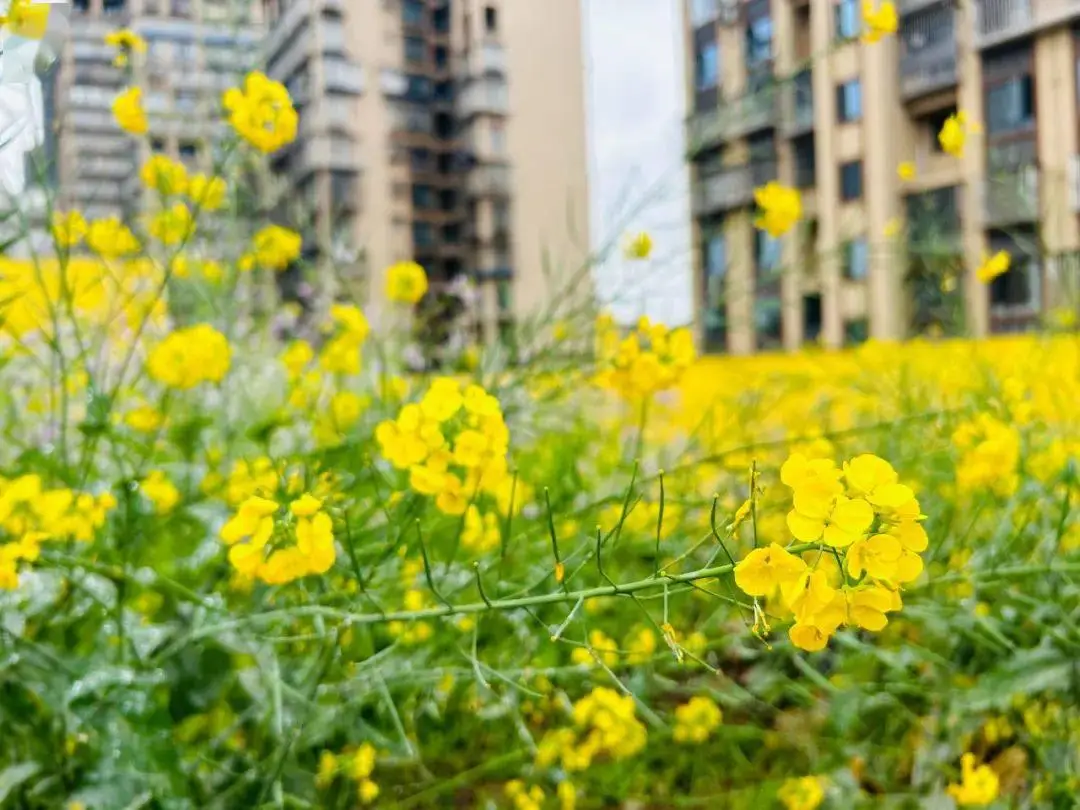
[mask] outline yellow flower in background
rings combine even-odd
[[[887,221],[883,229],[883,236],[888,239],[892,239],[899,235],[902,228],[902,223],[899,218],[893,217]]]
[[[221,281],[224,275],[224,270],[222,266],[219,262],[212,260],[205,260],[200,263],[199,268],[201,274],[204,279],[211,284],[215,284]]]
[[[281,83],[271,80],[263,73],[255,71],[246,76],[243,89],[232,88],[224,93],[223,103],[228,115],[228,121],[240,137],[257,149],[265,153],[273,152],[292,142],[296,138],[298,118],[286,88]]]
[[[415,304],[425,295],[428,289],[428,282],[426,273],[422,266],[415,262],[407,261],[391,265],[386,271],[386,294],[388,299],[395,302],[410,304]]]
[[[998,798],[1000,787],[1000,781],[996,772],[986,764],[975,766],[975,756],[971,753],[964,753],[961,758],[962,775],[960,784],[951,784],[947,787],[947,791],[960,806],[986,806]]]
[[[189,195],[193,203],[197,208],[208,211],[217,211],[223,207],[227,191],[226,181],[220,177],[209,177],[203,174],[196,174],[191,178],[189,188]]]
[[[130,134],[139,135],[145,134],[148,130],[148,119],[142,105],[142,90],[138,87],[132,87],[121,92],[114,100],[112,106],[113,115],[119,127]]]
[[[43,38],[47,30],[50,6],[38,0],[11,0],[6,15],[0,15],[0,24],[12,34],[28,39],[38,40]]]
[[[897,30],[898,24],[898,18],[895,6],[890,0],[884,0],[875,11],[872,0],[864,0],[862,8],[864,23],[866,30],[862,38],[863,42],[871,44],[880,41],[883,37],[894,34]]]
[[[180,500],[181,496],[179,491],[162,470],[153,470],[140,483],[140,489],[143,493],[154,505],[157,514],[164,515],[172,511]]]
[[[764,186],[754,190],[754,198],[760,212],[754,223],[757,228],[764,230],[773,238],[777,238],[790,230],[802,216],[801,198],[798,190],[784,186],[774,181],[771,181]]]
[[[86,236],[88,229],[87,222],[78,210],[64,212],[54,211],[52,218],[52,233],[57,245],[63,248],[69,248],[78,244]]]
[[[230,365],[231,351],[226,337],[206,323],[180,329],[171,333],[151,351],[147,363],[147,371],[151,378],[167,387],[184,390],[192,388],[204,382],[220,382],[228,372]]]
[[[898,164],[897,171],[898,176],[901,180],[906,182],[914,179],[916,175],[916,167],[914,163],[910,161],[905,161]]]
[[[188,188],[189,181],[186,167],[181,163],[161,154],[153,154],[143,165],[140,170],[140,179],[146,187],[159,193],[164,196],[185,194]]]
[[[938,135],[939,144],[946,153],[959,158],[963,153],[969,128],[965,111],[958,111],[946,119]]]
[[[115,216],[111,216],[91,222],[88,228],[86,239],[89,248],[103,258],[118,258],[137,252],[140,248],[140,243],[128,227]]]
[[[722,712],[713,700],[704,696],[694,696],[686,704],[679,706],[675,709],[675,726],[673,732],[673,737],[676,742],[689,743],[701,743],[706,741],[720,724],[722,720]]]
[[[983,261],[977,269],[976,274],[979,281],[983,283],[989,283],[999,276],[1005,274],[1009,270],[1011,262],[1010,254],[1004,250],[999,250],[991,256],[984,254]]]
[[[152,433],[159,429],[164,422],[164,418],[158,410],[149,405],[144,404],[133,409],[125,415],[124,422],[135,431],[143,433]]]
[[[105,37],[105,44],[118,49],[118,54],[114,57],[113,65],[117,67],[125,67],[129,64],[131,55],[135,53],[144,54],[147,50],[147,43],[141,36],[127,28],[108,33]]]
[[[239,269],[246,272],[258,267],[279,271],[284,269],[299,257],[302,245],[302,237],[295,231],[276,225],[268,225],[256,233],[252,240],[251,249],[240,260]]]
[[[643,260],[648,258],[651,254],[653,247],[653,241],[649,233],[642,231],[628,239],[625,249],[625,257],[632,260]]]
[[[188,206],[184,203],[179,202],[155,215],[151,221],[149,228],[150,234],[167,246],[175,245],[185,241],[194,233],[195,226],[194,219]]]
[[[785,810],[814,810],[821,805],[825,798],[824,787],[824,780],[816,776],[805,776],[786,780],[777,791],[777,798],[784,806]]]

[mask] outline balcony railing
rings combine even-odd
[[[901,57],[900,68],[900,83],[902,96],[909,99],[927,94],[957,84],[957,53],[954,41],[948,41],[939,46],[908,52]]]
[[[506,54],[502,46],[497,43],[485,43],[457,58],[455,70],[463,76],[478,77],[490,74],[495,75],[506,75]]]
[[[295,164],[300,174],[304,175],[319,170],[358,171],[359,167],[355,146],[352,142],[324,136],[316,136],[301,145]]]
[[[899,0],[896,4],[897,10],[900,15],[906,15],[941,2],[941,0]]]
[[[338,59],[328,59],[323,62],[325,90],[353,95],[360,95],[363,91],[364,82],[363,71],[359,65]]]
[[[1039,202],[1039,180],[1038,169],[1033,165],[1030,165],[992,173],[983,183],[983,202],[985,223],[986,227],[995,228],[1038,220]]]
[[[1027,35],[1037,30],[1058,25],[1080,15],[1080,0],[977,0],[976,9],[975,44],[981,48],[990,47],[1009,40]]]
[[[687,126],[687,135],[689,150],[695,152],[705,147],[747,135],[759,130],[775,125],[777,117],[776,87],[771,85],[760,90],[746,94],[734,100],[722,100],[718,109],[696,114],[689,119]]]
[[[781,101],[780,128],[787,137],[794,137],[811,130],[814,125],[814,112],[811,74],[808,69],[794,76],[791,80],[781,85]]]
[[[734,166],[722,167],[708,171],[695,185],[693,196],[693,214],[699,216],[735,209],[749,205],[753,200],[753,189],[777,177],[777,166],[775,161],[762,161]]]
[[[309,28],[299,35],[292,39],[289,45],[268,61],[268,74],[273,78],[279,81],[284,81],[293,75],[310,57],[314,48],[314,32]]]
[[[509,167],[493,165],[479,166],[468,173],[466,181],[466,190],[469,195],[474,197],[491,196],[508,196],[511,192],[511,179]]]
[[[500,80],[492,78],[485,78],[469,83],[460,94],[460,113],[465,117],[483,114],[505,115],[508,111],[508,97],[506,85]]]

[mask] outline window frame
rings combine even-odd
[[[853,123],[861,121],[863,117],[861,85],[861,79],[857,77],[836,84],[837,123]],[[854,88],[854,96],[856,109],[853,115],[848,108],[849,92],[850,88]]]
[[[862,199],[865,193],[864,170],[862,158],[851,161],[847,161],[840,164],[838,168],[839,176],[840,198],[841,202],[854,202]],[[858,189],[857,193],[853,195],[849,195],[846,190],[845,177],[845,171],[851,167],[857,167],[858,173]]]

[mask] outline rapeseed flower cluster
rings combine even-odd
[[[976,757],[971,753],[964,753],[961,758],[961,781],[957,784],[950,784],[947,790],[959,806],[986,806],[998,798],[1000,782],[997,774],[992,768],[984,764],[976,765]]]
[[[675,708],[675,726],[673,732],[673,737],[676,742],[685,743],[704,743],[722,722],[722,712],[713,700],[704,696],[695,696],[686,703]]]
[[[924,519],[912,488],[898,482],[898,475],[889,463],[871,454],[858,455],[839,468],[831,459],[809,459],[796,452],[781,467],[781,480],[793,492],[793,507],[788,513],[786,523],[794,538],[806,544],[817,544],[820,550],[812,566],[776,543],[750,552],[735,568],[735,582],[750,596],[779,600],[794,614],[795,622],[788,634],[794,645],[809,651],[821,650],[840,626],[846,624],[877,632],[888,624],[887,614],[901,609],[900,586],[916,579],[924,569],[920,553],[928,547],[928,536],[919,521]],[[842,561],[841,570],[830,573],[824,553],[827,549]]]
[[[97,495],[66,488],[47,488],[40,476],[32,473],[9,479],[0,478],[0,527],[7,539],[0,546],[0,589],[18,588],[21,563],[31,563],[38,559],[41,544],[48,541],[60,542],[67,540],[90,542],[116,505],[116,499],[108,491]]]
[[[608,687],[598,687],[572,705],[572,726],[547,732],[537,748],[536,765],[545,769],[557,764],[569,773],[584,771],[601,759],[617,761],[632,757],[644,747],[647,740],[646,727],[637,719],[634,698],[629,695],[623,695]]]
[[[230,368],[231,352],[227,338],[207,323],[176,330],[165,337],[151,352],[147,361],[147,372],[151,378],[170,389],[187,390],[206,382],[219,383],[223,380]]]
[[[365,742],[353,750],[346,750],[339,754],[327,750],[321,751],[315,782],[320,789],[328,789],[337,777],[341,775],[356,783],[356,792],[358,800],[365,805],[373,803],[380,793],[379,785],[372,779],[377,760],[377,750],[369,743]]]
[[[279,502],[255,495],[242,502],[236,512],[220,529],[221,540],[229,547],[228,560],[241,578],[258,580],[273,585],[285,584],[312,574],[321,575],[330,570],[336,558],[332,518],[323,508],[323,501],[307,493],[289,503],[287,511],[283,515]]]
[[[1016,425],[1005,422],[987,412],[983,412],[960,424],[953,433],[952,441],[961,454],[956,469],[957,488],[962,493],[988,491],[1006,498],[1017,490],[1019,482],[1018,466],[1021,450],[1021,437]]]
[[[376,427],[375,436],[383,455],[395,468],[408,472],[408,487],[418,494],[434,498],[436,507],[446,515],[464,515],[482,493],[494,496],[502,512],[507,512],[514,484],[508,466],[509,431],[504,421],[500,402],[476,384],[464,386],[455,378],[439,377],[434,380],[418,402],[404,405],[394,420],[385,420]],[[490,547],[493,534],[485,535],[488,518],[478,513],[471,519],[476,550]],[[521,486],[516,495],[523,497],[525,490]]]
[[[595,379],[596,385],[614,391],[629,402],[641,402],[651,399],[656,393],[675,387],[695,357],[692,333],[686,328],[671,329],[642,316],[634,331],[620,339],[618,331],[610,317],[603,316],[598,320],[596,329],[599,371]]]
[[[256,71],[247,74],[242,88],[232,88],[225,92],[223,100],[230,124],[240,137],[257,150],[266,153],[274,152],[290,143],[297,137],[298,116],[287,91],[283,85],[270,79],[263,73]]]

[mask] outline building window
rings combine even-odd
[[[816,166],[815,145],[813,133],[793,140],[793,149],[795,164],[795,171],[796,187],[801,189],[812,188],[816,183]]]
[[[845,322],[844,329],[844,344],[848,346],[860,344],[866,342],[869,337],[869,323],[867,318],[857,318]]]
[[[861,82],[857,79],[838,84],[836,89],[838,122],[850,122],[859,120],[862,114],[861,105]]]
[[[435,245],[435,232],[433,227],[430,223],[416,222],[412,225],[414,246],[419,247],[429,247]]]
[[[707,90],[717,86],[719,81],[719,52],[717,42],[711,41],[699,46],[695,54],[695,83],[698,91]]]
[[[863,191],[863,183],[862,162],[858,160],[840,164],[840,177],[841,197],[842,201],[852,201],[861,198]]]
[[[780,299],[774,295],[769,297],[756,298],[754,302],[754,318],[757,349],[762,350],[777,348],[781,345],[782,331],[782,307]]]
[[[813,342],[819,339],[822,329],[822,300],[819,294],[803,296],[803,342]]]
[[[946,121],[957,112],[956,107],[952,107],[933,113],[926,117],[925,121],[926,131],[931,143],[931,150],[940,154],[943,150],[938,136]]]
[[[835,38],[842,40],[854,39],[858,36],[860,27],[860,8],[858,0],[839,0],[835,6]]]
[[[422,26],[424,22],[424,6],[421,0],[403,0],[402,7],[403,20],[405,24],[415,26]]]
[[[755,229],[755,262],[758,279],[770,276],[780,267],[782,254],[782,239],[772,237],[763,230]]]
[[[498,24],[497,9],[492,6],[486,6],[484,10],[484,15],[485,31],[488,33],[496,33],[498,28]]]
[[[404,40],[404,47],[405,57],[408,62],[417,63],[425,63],[427,56],[427,46],[425,40],[415,37],[406,37]]]
[[[843,265],[842,270],[844,278],[855,281],[865,280],[868,273],[869,255],[868,244],[866,238],[856,238],[843,243],[842,258]]]
[[[412,191],[413,206],[418,209],[429,209],[435,207],[435,195],[432,187],[421,185],[414,185]]]
[[[762,16],[749,23],[746,32],[746,61],[748,66],[753,67],[768,61],[772,58],[772,21],[770,16]]]
[[[426,102],[430,100],[433,94],[434,85],[431,79],[424,76],[406,75],[407,86],[405,97],[408,101],[422,102]]]
[[[1025,74],[988,88],[986,92],[987,132],[991,135],[1006,133],[1031,128],[1034,124],[1034,103],[1033,82],[1030,74]]]
[[[705,350],[711,352],[725,351],[726,347],[726,313],[725,290],[726,266],[726,243],[722,231],[718,228],[705,237],[702,247],[703,262],[704,304],[703,323],[705,335]]]
[[[198,145],[196,142],[188,141],[181,141],[178,145],[178,153],[181,158],[195,158],[198,153]]]

